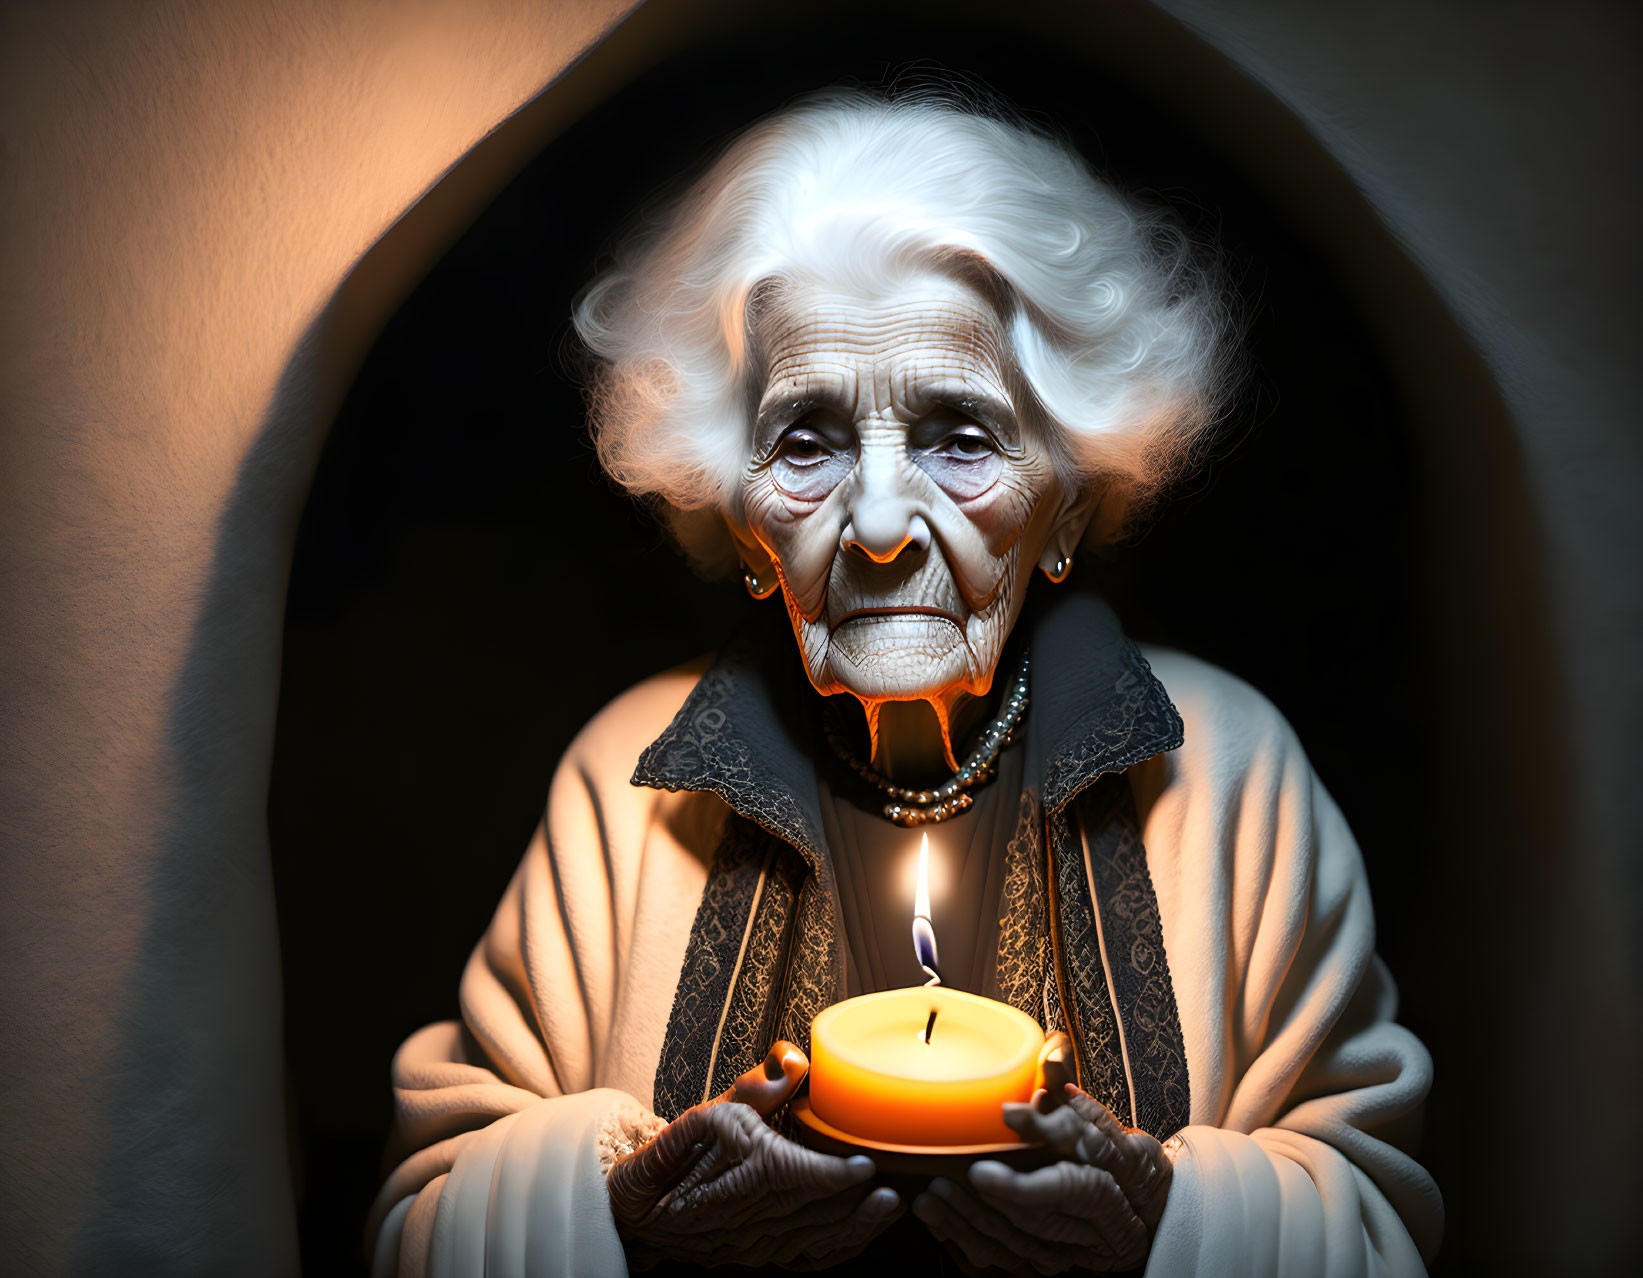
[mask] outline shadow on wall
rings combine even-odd
[[[734,21],[691,42],[643,14],[548,93],[609,95],[551,144],[476,221],[388,322],[353,386],[327,445],[303,520],[290,589],[270,816],[283,952],[305,1270],[331,1273],[354,1262],[388,1121],[387,1062],[404,1035],[455,1012],[456,981],[538,818],[556,758],[582,722],[626,685],[714,646],[755,607],[737,585],[694,580],[657,530],[602,478],[581,429],[582,401],[567,361],[568,305],[612,231],[636,204],[742,124],[801,90],[852,79],[873,82],[920,59],[974,75],[1031,113],[1062,124],[1089,158],[1123,186],[1171,204],[1194,231],[1224,243],[1251,316],[1252,377],[1216,457],[1147,534],[1109,563],[1081,568],[1082,585],[1113,597],[1134,635],[1195,651],[1258,685],[1290,718],[1366,849],[1385,956],[1405,991],[1405,1019],[1432,1048],[1438,1071],[1424,1154],[1451,1204],[1450,1234],[1436,1271],[1510,1270],[1515,1260],[1489,1234],[1477,1169],[1502,1140],[1490,1120],[1521,1086],[1499,1036],[1510,991],[1506,925],[1534,889],[1537,840],[1557,823],[1562,789],[1542,774],[1531,792],[1511,741],[1532,729],[1553,740],[1547,655],[1533,632],[1465,667],[1458,660],[1509,606],[1484,544],[1533,538],[1509,425],[1488,378],[1432,295],[1329,159],[1276,104],[1162,16],[1140,7],[1050,30],[1030,5],[1009,29],[867,20],[794,30]],[[1204,123],[1207,100],[1259,149],[1286,148],[1289,191]],[[1367,302],[1343,283],[1342,260],[1367,254],[1387,262],[1383,296]],[[1484,857],[1518,869],[1515,899],[1474,900]],[[1536,804],[1504,829],[1490,796],[1514,784]],[[1519,625],[1525,608],[1520,544],[1511,607]],[[1434,784],[1434,757],[1458,761]],[[1413,360],[1400,342],[1442,354]]]

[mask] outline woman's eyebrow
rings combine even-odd
[[[923,385],[918,388],[919,399],[932,406],[939,406],[972,417],[1002,439],[1012,443],[1018,440],[1019,428],[1014,408],[1005,399],[964,384],[943,382]]]
[[[755,420],[756,434],[763,436],[772,431],[784,429],[816,406],[816,396],[808,395],[785,395],[761,406]]]
[[[846,389],[834,377],[810,375],[769,386],[762,397],[754,419],[754,435],[756,443],[774,442],[774,437],[805,415],[819,409],[829,409],[849,415],[852,406],[845,398]]]

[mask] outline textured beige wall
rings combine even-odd
[[[47,1271],[150,1267],[207,1272],[289,1271],[295,1252],[283,1152],[278,987],[263,812],[278,670],[278,625],[295,522],[324,429],[369,335],[436,250],[561,120],[706,22],[735,22],[742,5],[653,2],[580,67],[486,142],[367,255],[403,212],[618,16],[624,3],[511,0],[128,2],[6,8],[0,25],[0,868],[0,1257]],[[1524,5],[1315,6],[1291,0],[1165,0],[1164,7],[1273,93],[1268,108],[1232,92],[1229,68],[1136,0],[1100,5],[1011,4],[990,17],[1122,56],[1137,77],[1177,87],[1184,114],[1265,182],[1272,198],[1323,241],[1372,246],[1341,266],[1423,404],[1431,474],[1458,485],[1454,523],[1434,528],[1436,653],[1453,682],[1448,749],[1482,751],[1471,775],[1445,775],[1480,812],[1500,788],[1502,817],[1458,829],[1458,856],[1484,893],[1505,893],[1500,952],[1538,981],[1524,992],[1524,1053],[1502,1064],[1541,1117],[1559,1094],[1588,1089],[1605,1129],[1564,1134],[1549,1177],[1517,1128],[1480,1154],[1522,1169],[1493,1201],[1504,1214],[1561,1222],[1511,1239],[1505,1257],[1545,1269],[1572,1235],[1597,1259],[1616,1256],[1628,1228],[1627,1179],[1570,1146],[1636,1148],[1633,896],[1643,603],[1636,384],[1621,306],[1637,284],[1636,167],[1614,149],[1616,117],[1635,113],[1635,24],[1620,6],[1560,6],[1561,20]],[[1430,288],[1459,328],[1402,331]],[[1522,738],[1469,742],[1468,714],[1521,724]],[[1524,882],[1490,883],[1495,856],[1514,873],[1537,854],[1557,872]],[[923,5],[935,21],[986,24],[988,5]],[[1354,223],[1368,208],[1393,231],[1376,242]],[[1549,613],[1529,588],[1542,575],[1553,584]],[[1340,173],[1318,175],[1315,154],[1333,155]]]
[[[317,447],[358,345],[327,323],[302,345],[360,256],[454,163],[567,65],[623,9],[626,0],[381,3],[121,3],[9,6],[4,21],[4,326],[0,452],[0,735],[4,903],[0,1235],[23,1271],[289,1272],[296,1265],[284,1147],[278,972],[264,814],[277,685],[279,628],[292,535]],[[369,296],[362,312],[332,316],[344,329],[372,320]]]

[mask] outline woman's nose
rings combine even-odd
[[[876,563],[890,563],[911,546],[921,552],[929,549],[932,541],[931,530],[924,519],[903,450],[902,431],[883,432],[890,438],[880,439],[865,431],[849,506],[849,518],[841,534],[840,546],[846,551],[861,554]]]
[[[930,528],[913,500],[888,494],[873,496],[864,494],[853,506],[849,520],[841,534],[841,545],[846,550],[862,554],[876,563],[892,562],[911,545],[921,552],[928,549],[932,541]]]

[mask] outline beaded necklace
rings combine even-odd
[[[883,806],[883,816],[897,825],[908,827],[943,821],[966,810],[974,801],[969,791],[993,777],[999,751],[1018,740],[1016,731],[1028,705],[1029,654],[1024,652],[1012,687],[998,716],[983,732],[973,751],[950,779],[931,789],[916,789],[900,786],[855,757],[830,715],[823,716],[823,729],[834,752],[864,780],[890,798]]]

